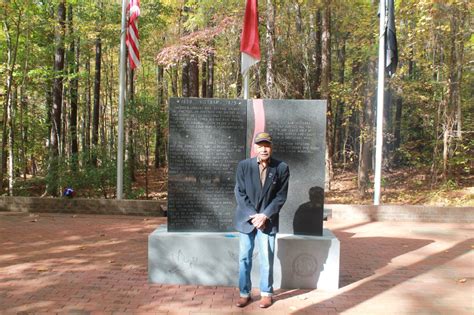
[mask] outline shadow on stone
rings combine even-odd
[[[308,192],[309,196],[309,201],[300,205],[296,211],[293,222],[293,226],[294,234],[301,235],[309,235],[322,236],[323,232],[324,192],[324,188],[317,186],[315,186],[310,188]]]

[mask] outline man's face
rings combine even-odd
[[[257,144],[254,144],[255,147],[254,147],[258,157],[261,161],[265,161],[269,159],[271,155],[272,151],[272,146],[270,143],[266,142],[261,142]]]

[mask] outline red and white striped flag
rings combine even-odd
[[[259,40],[258,23],[258,7],[257,0],[247,0],[242,33],[241,38],[241,44],[240,49],[242,57],[242,61],[241,70],[242,74],[245,74],[251,66],[257,63],[261,59],[260,50]]]
[[[130,0],[129,6],[128,4],[127,9],[129,13],[129,17],[126,38],[126,43],[128,48],[130,69],[132,70],[140,66],[139,43],[138,22],[138,18],[140,15],[140,7],[139,9],[140,1],[138,0]]]

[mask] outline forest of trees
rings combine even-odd
[[[26,195],[31,187],[42,187],[41,195],[58,196],[65,187],[72,186],[86,197],[114,198],[116,178],[118,88],[121,5],[120,0],[11,0],[1,2],[0,65],[1,142],[0,187],[3,195]],[[327,159],[329,180],[339,170],[356,170],[359,191],[362,196],[370,189],[373,158],[378,40],[378,0],[265,0],[259,2],[262,61],[250,71],[250,98],[327,99]],[[431,186],[454,179],[460,174],[470,174],[474,161],[474,94],[472,18],[473,4],[467,0],[395,0],[399,63],[396,75],[386,81],[385,131],[384,164],[385,170],[406,167],[424,168]],[[167,101],[169,97],[241,98],[242,94],[239,47],[245,0],[142,0],[139,20],[141,67],[127,73],[126,134],[126,198],[143,197],[141,192],[130,189],[137,173],[153,168],[167,168]]]

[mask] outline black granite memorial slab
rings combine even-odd
[[[170,100],[169,131],[169,171],[168,194],[168,231],[173,232],[225,232],[234,230],[232,222],[236,204],[233,192],[235,183],[235,170],[238,162],[245,158],[246,112],[246,101],[240,100],[173,98]]]
[[[253,156],[252,147],[252,140],[255,134],[261,131],[268,131],[273,136],[273,157],[285,161],[290,167],[290,177],[288,197],[287,201],[280,212],[280,232],[284,233],[321,236],[323,231],[323,214],[325,170],[325,141],[326,119],[326,101],[316,100],[249,100],[247,113],[248,117],[247,142],[247,156]]]
[[[169,147],[168,220],[168,232],[226,232],[234,230],[232,222],[236,204],[234,195],[235,171],[238,162],[253,155],[252,139],[257,132],[266,131],[272,134],[274,142],[274,156],[288,163],[291,175],[287,202],[280,213],[280,232],[284,233],[310,235],[322,235],[324,194],[326,101],[306,100],[240,100],[173,98],[170,102],[169,126],[170,130]]]

